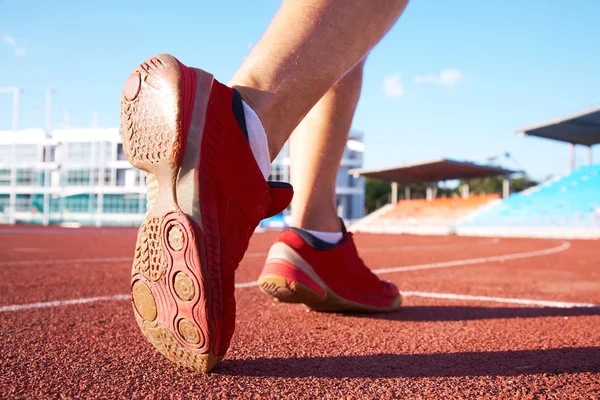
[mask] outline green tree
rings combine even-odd
[[[377,201],[384,198],[385,196],[390,194],[391,190],[390,183],[380,180],[369,178],[365,178],[365,206],[367,210],[367,213],[373,212],[377,207]]]
[[[466,182],[469,184],[470,192],[472,194],[483,194],[502,193],[504,176],[496,176],[494,177],[476,178],[465,181],[460,181],[461,185]],[[537,185],[538,183],[524,174],[510,179],[510,187],[511,193],[516,193]]]

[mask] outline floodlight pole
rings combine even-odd
[[[47,133],[49,133],[51,129],[52,119],[52,97],[55,92],[53,88],[48,88],[46,91],[46,115],[45,128]]]
[[[13,93],[13,103],[12,130],[16,132],[19,128],[20,101],[21,88],[16,87],[8,87],[4,88],[0,88],[0,93]]]
[[[17,131],[19,128],[19,124],[20,104],[20,99],[21,89],[19,88],[14,88],[13,97],[13,131]]]

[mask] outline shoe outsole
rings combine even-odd
[[[389,307],[382,307],[372,306],[347,300],[339,296],[328,288],[326,296],[321,296],[307,286],[299,282],[295,281],[288,282],[284,277],[278,276],[265,276],[258,279],[258,284],[261,291],[266,294],[273,297],[276,301],[285,303],[302,304],[315,311],[324,312],[335,312],[346,313],[350,312],[365,313],[391,312],[397,310],[401,305],[401,296],[398,296]]]
[[[183,188],[178,188],[182,164],[188,158],[183,144],[187,139],[188,132],[182,132],[180,124],[182,109],[181,69],[177,60],[170,55],[160,55],[147,60],[134,70],[133,74],[139,74],[140,88],[134,98],[127,98],[124,91],[121,100],[121,132],[125,155],[132,165],[144,171],[158,182],[158,190],[138,233],[132,269],[131,287],[133,308],[136,320],[142,332],[152,345],[164,356],[187,369],[207,372],[222,358],[214,356],[207,336],[214,326],[209,310],[211,295],[206,268],[206,251],[201,219],[192,219],[189,212],[182,212],[178,202],[178,196]],[[212,76],[200,70],[193,70],[203,75],[202,83],[212,82]],[[208,93],[210,87],[201,86],[196,89]],[[197,188],[187,189],[197,193]],[[194,185],[187,180],[185,185]]]
[[[311,266],[294,250],[284,243],[278,242],[271,247],[263,272],[258,280],[258,285],[261,291],[279,301],[286,303],[303,304],[312,310],[324,312],[388,312],[396,310],[401,306],[402,298],[399,294],[388,307],[384,307],[361,303],[345,299],[337,294],[327,286],[325,282],[321,280]],[[278,270],[277,266],[281,266],[284,270]]]

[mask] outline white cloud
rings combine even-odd
[[[10,46],[13,47],[17,45],[16,41],[13,36],[8,35],[4,35],[4,39],[3,37],[5,43]]]
[[[444,85],[452,85],[456,83],[462,79],[462,74],[459,70],[455,69],[448,69],[446,70],[442,70],[440,74],[440,83]]]
[[[414,78],[414,83],[420,84],[422,83],[437,84],[445,86],[451,86],[459,82],[463,77],[462,73],[457,69],[445,69],[440,71],[438,75],[433,74],[418,76]]]
[[[383,81],[382,90],[386,96],[391,97],[399,97],[403,96],[404,92],[404,84],[400,81],[400,77],[399,73],[394,75],[386,76]]]
[[[26,52],[25,48],[24,48],[17,43],[17,41],[13,36],[5,34],[3,37],[4,43],[13,49],[13,54],[18,57],[25,57],[27,53]]]

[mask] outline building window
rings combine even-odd
[[[89,194],[81,194],[79,195],[69,196],[62,199],[63,212],[68,213],[78,213],[91,212],[95,211],[95,206],[96,196]]]
[[[0,194],[0,212],[4,212],[5,209],[8,209],[10,201],[10,195],[8,194]]]
[[[124,152],[123,145],[124,144],[120,143],[118,144],[117,145],[117,160],[121,161],[126,160],[126,158]]]
[[[285,165],[281,165],[273,164],[272,167],[271,173],[269,176],[268,181],[286,181],[285,170],[286,166]]]
[[[32,207],[32,195],[30,194],[18,194],[17,196],[16,194],[16,199],[15,210],[18,211],[31,211]]]
[[[135,214],[145,210],[145,197],[137,195],[122,195],[120,194],[116,195],[108,194],[104,196],[103,209],[103,213],[131,214]]]
[[[140,186],[144,185],[145,181],[145,176],[144,172],[141,171],[137,171],[135,178],[135,186]]]
[[[116,186],[125,186],[126,180],[126,169],[117,169],[116,172]]]
[[[43,150],[44,156],[44,161],[47,162],[54,162],[56,158],[56,147],[54,146],[46,146],[48,147],[44,147],[44,152]]]
[[[67,170],[65,175],[65,179],[66,185],[73,186],[83,186],[90,185],[90,169],[74,169],[72,170]]]
[[[110,186],[112,183],[112,176],[111,169],[105,169],[104,172],[104,184]]]
[[[0,169],[0,186],[10,186],[11,180],[11,170],[9,169]]]
[[[17,186],[33,186],[35,183],[35,171],[32,169],[18,169],[16,175],[16,180]]]

